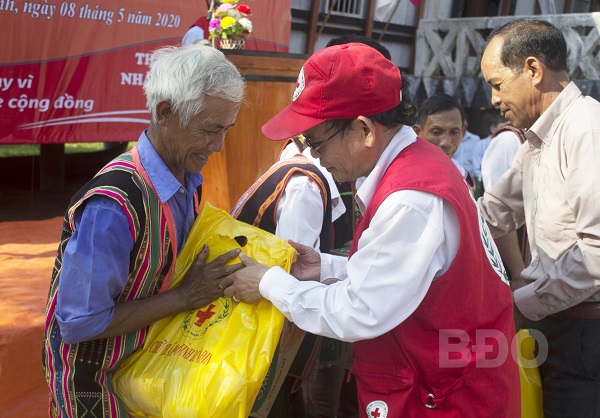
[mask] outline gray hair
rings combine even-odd
[[[169,101],[174,112],[179,116],[182,127],[186,127],[191,118],[203,110],[207,96],[219,98],[240,104],[244,97],[245,84],[243,79],[236,67],[228,60],[222,52],[212,47],[198,44],[193,44],[183,47],[167,47],[156,50],[152,55],[150,67],[144,83],[144,90],[147,100],[147,107],[152,115],[152,122],[157,123],[156,106],[162,101]]]

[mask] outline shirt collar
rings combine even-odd
[[[551,104],[540,116],[532,126],[526,133],[526,138],[531,142],[532,146],[536,146],[534,142],[541,141],[546,145],[550,144],[556,130],[565,114],[565,110],[571,105],[573,101],[583,94],[574,82],[570,82],[559,94]]]
[[[463,177],[464,179],[466,176],[467,172],[466,170],[456,159],[452,158],[451,159],[452,161],[459,171]]]
[[[140,158],[140,162],[148,174],[150,181],[154,187],[162,203],[167,202],[182,186],[181,184],[170,171],[153,146],[144,131],[140,136],[136,146],[138,150]],[[203,181],[202,173],[185,173],[186,185],[188,192],[195,190]]]
[[[368,176],[357,179],[356,184],[357,189],[356,194],[356,201],[360,210],[363,214],[370,203],[380,182],[389,166],[399,153],[405,148],[416,141],[417,135],[411,127],[407,126],[403,126],[394,136],[379,158],[374,168]]]

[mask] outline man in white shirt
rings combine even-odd
[[[511,166],[515,156],[522,143],[520,138],[514,131],[506,129],[493,136],[483,156],[481,163],[481,177],[483,184],[484,190],[489,190],[498,180]]]
[[[482,160],[486,150],[490,143],[493,134],[499,129],[509,122],[502,116],[496,114],[489,122],[489,135],[483,138],[474,146],[472,156],[474,174],[477,181],[481,182],[481,168]]]
[[[489,190],[511,166],[518,149],[525,140],[524,133],[516,128],[509,126],[510,122],[506,121],[500,127],[496,128],[490,139],[489,144],[482,158],[481,165],[481,178],[483,190]],[[499,249],[502,259],[511,279],[519,279],[531,257],[527,240],[526,226],[522,226],[516,231],[512,231],[500,237],[496,237],[495,241]]]
[[[322,49],[310,57],[301,70],[291,104],[263,126],[263,134],[278,141],[302,132],[312,153],[337,181],[357,180],[356,200],[362,216],[357,226],[349,258],[317,253],[309,247],[291,243],[300,253],[290,275],[277,268],[269,269],[241,254],[241,259],[247,267],[223,280],[225,295],[251,303],[265,297],[299,327],[311,333],[354,342],[354,361],[352,371],[357,380],[359,410],[368,416],[422,416],[433,408],[458,416],[520,416],[518,369],[513,360],[488,353],[507,353],[514,334],[511,295],[504,270],[486,225],[482,222],[468,188],[458,170],[441,150],[417,137],[411,127],[415,122],[414,108],[408,98],[408,88],[396,66],[371,47],[352,43]],[[485,334],[497,337],[480,339]],[[338,280],[327,284],[330,277]]]
[[[286,143],[278,161],[272,166],[244,193],[231,212],[234,218],[252,224],[286,239],[295,241],[321,252],[328,252],[333,248],[332,225],[346,210],[333,177],[319,164],[319,160],[313,157],[301,137],[295,137]],[[301,383],[313,372],[320,344],[316,336],[307,333],[302,342],[271,408],[268,418],[299,418],[306,417],[304,399],[301,389]],[[297,330],[284,334],[298,338],[301,332]],[[282,338],[279,345],[286,345],[291,343]],[[305,222],[297,222],[301,218]]]
[[[560,29],[544,19],[515,19],[492,31],[482,54],[481,69],[485,80],[491,87],[491,104],[501,110],[514,127],[527,130],[525,135],[527,142],[519,148],[511,166],[477,203],[495,236],[500,237],[526,224],[532,261],[511,284],[514,290],[515,320],[519,326],[528,318],[529,326],[541,332],[546,340],[538,343],[547,356],[539,365],[543,389],[544,417],[600,417],[600,279],[600,102],[585,96],[569,78],[567,63],[569,57],[566,40]]]
[[[182,46],[190,45],[197,42],[206,40],[208,44],[208,37],[209,21],[206,16],[201,16],[193,23],[183,36],[182,41]]]
[[[304,145],[301,138],[294,138],[285,145],[277,162],[268,170],[244,193],[231,212],[232,216],[238,219],[242,216],[244,221],[259,226],[283,238],[295,241],[315,249],[327,252],[332,249],[331,231],[322,231],[331,227],[331,223],[345,213],[346,209],[334,179],[310,153],[310,149]],[[249,210],[248,203],[254,196],[261,192],[261,186],[269,196],[267,199],[273,201],[273,213],[260,212],[261,219],[255,219],[258,208]],[[276,184],[265,184],[274,177],[274,173],[277,169],[281,170],[280,182]],[[272,226],[264,224],[265,217],[271,217]],[[251,205],[263,205],[264,201],[257,201]],[[246,218],[248,212],[252,212],[252,219]],[[320,242],[323,236],[327,242]],[[296,222],[303,218],[303,223]]]

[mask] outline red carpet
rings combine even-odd
[[[40,221],[0,222],[0,275],[1,279],[0,294],[0,394],[0,416],[8,418],[35,418],[48,416],[48,395],[41,365],[41,347],[43,335],[45,306],[52,268],[60,236],[62,219],[59,217]]]

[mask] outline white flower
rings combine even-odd
[[[252,22],[248,19],[244,17],[239,20],[239,24],[246,30],[249,32],[252,32]]]
[[[242,17],[241,13],[238,11],[234,9],[231,10],[227,12],[227,16],[231,16],[232,17],[237,21],[241,19]]]

